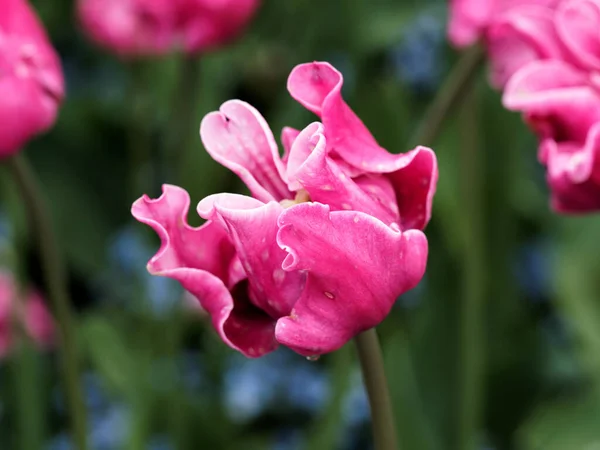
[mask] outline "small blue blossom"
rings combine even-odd
[[[299,450],[305,447],[305,439],[302,432],[297,429],[293,429],[285,428],[277,431],[271,450]]]
[[[522,246],[519,250],[516,263],[514,268],[514,272],[519,284],[530,300],[535,301],[541,301],[549,298],[552,294],[552,270],[551,266],[552,256],[552,248],[548,242],[541,240],[531,241]]]
[[[397,77],[416,91],[423,91],[430,92],[436,89],[440,82],[445,68],[439,63],[442,59],[443,44],[445,39],[443,19],[429,12],[420,15],[414,23],[406,29],[404,36],[400,43],[394,47],[391,53],[391,62]]]

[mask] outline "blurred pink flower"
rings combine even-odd
[[[49,129],[55,121],[59,105],[64,95],[64,82],[59,59],[48,39],[42,25],[29,5],[25,0],[0,0],[0,124],[0,157],[9,156],[19,151],[34,136]]]
[[[572,0],[564,1],[558,8],[555,19],[556,29],[562,43],[571,56],[575,64],[585,70],[596,71],[600,70],[600,0]]]
[[[6,271],[0,271],[0,357],[6,356],[11,350],[14,340],[14,326],[23,327],[35,344],[42,348],[50,347],[54,341],[54,325],[53,320],[45,305],[43,298],[36,291],[31,291],[25,294],[23,299],[16,300],[17,290],[12,274]],[[21,324],[14,324],[14,320],[19,320]]]
[[[244,30],[254,15],[260,3],[260,0],[178,0],[181,2],[178,12],[179,16],[178,22],[183,34],[183,45],[186,52],[203,52],[224,45],[239,36]]]
[[[600,209],[600,93],[597,87],[592,84],[589,75],[562,61],[556,60],[532,62],[517,72],[507,84],[503,98],[504,105],[509,109],[523,112],[525,119],[540,137],[539,159],[547,167],[547,177],[552,193],[552,206],[556,211],[566,213],[583,213]]]
[[[189,53],[202,52],[225,44],[240,34],[252,17],[259,4],[259,0],[78,0],[78,13],[85,32],[100,45],[123,56],[161,55],[179,49]]]
[[[417,284],[423,276],[427,257],[427,240],[421,230],[428,221],[437,178],[436,157],[430,149],[420,147],[406,154],[392,155],[377,145],[370,133],[341,97],[342,75],[326,62],[299,65],[291,74],[288,83],[292,96],[321,117],[324,124],[314,122],[299,132],[286,128],[283,134],[285,156],[281,159],[272,133],[263,117],[251,105],[235,100],[224,103],[219,111],[208,114],[201,123],[200,134],[206,148],[213,158],[239,175],[255,198],[233,194],[218,194],[207,197],[198,204],[198,214],[208,221],[199,228],[188,227],[186,219],[190,199],[185,191],[174,186],[164,186],[162,196],[154,200],[144,196],[133,204],[132,213],[138,220],[151,226],[161,238],[161,248],[147,265],[151,273],[176,279],[201,302],[223,340],[233,348],[250,357],[260,356],[283,344],[304,355],[317,355],[335,350],[357,334],[380,323],[389,312],[397,297]]]
[[[504,14],[516,7],[530,6],[552,7],[561,0],[449,0],[449,15],[448,36],[453,45],[460,47],[465,47],[473,44],[478,40],[484,37],[489,27]]]
[[[486,32],[485,41],[491,66],[490,82],[495,87],[502,88],[513,74],[528,63],[536,60],[553,59],[560,59],[565,57],[563,49],[555,30],[554,21],[554,10],[546,5],[523,4],[514,7],[501,14],[491,23]]]
[[[556,35],[554,24],[554,10],[561,0],[450,0],[450,19],[448,33],[450,41],[457,47],[465,47],[479,40],[485,45],[491,64],[490,80],[492,85],[501,89],[513,73],[529,62],[542,59],[561,57],[562,49]]]

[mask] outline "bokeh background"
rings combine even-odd
[[[210,193],[245,189],[235,177],[208,157],[198,137],[199,120],[227,99],[240,98],[260,109],[277,136],[284,125],[301,128],[315,119],[289,96],[284,86],[292,66],[314,60],[327,60],[345,74],[344,96],[381,144],[394,153],[410,150],[412,134],[460,56],[445,42],[446,2],[430,0],[265,0],[246,34],[230,46],[192,59],[181,55],[125,62],[89,43],[77,24],[72,0],[33,1],[62,59],[69,92],[55,128],[25,149],[43,183],[68,264],[71,292],[77,314],[77,339],[84,366],[81,382],[88,410],[90,446],[93,450],[371,449],[368,408],[352,346],[311,362],[283,348],[259,360],[247,360],[219,341],[203,314],[173,281],[147,275],[144,265],[158,247],[158,237],[130,216],[130,204],[143,193],[159,196],[161,183],[178,184],[190,192],[193,204]],[[484,293],[479,316],[485,367],[480,449],[600,450],[600,222],[597,217],[560,217],[550,212],[543,170],[536,162],[536,142],[517,115],[501,108],[500,95],[490,88],[482,69],[462,105],[452,110],[434,147],[439,159],[440,176],[432,220],[426,231],[431,246],[427,273],[419,286],[401,298],[379,330],[403,449],[445,450],[455,448],[458,409],[465,400],[459,388],[466,291],[476,282]],[[0,449],[71,449],[55,353],[21,348],[0,362]],[[8,173],[2,173],[1,251],[4,267],[20,255],[32,284],[44,291],[36,246],[23,236],[24,216]],[[464,148],[476,145],[478,177],[466,176],[470,159]],[[474,213],[480,217],[484,233],[472,233],[467,218]],[[472,266],[472,251],[482,252],[484,264]]]

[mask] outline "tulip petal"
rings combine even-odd
[[[299,135],[300,131],[291,127],[284,127],[281,134],[281,141],[284,149],[284,153],[282,157],[282,161],[285,165],[288,159],[291,148],[294,141],[297,137]]]
[[[453,45],[460,48],[469,46],[474,43],[480,38],[488,23],[494,9],[494,0],[450,0],[449,9],[450,16],[448,30],[448,36]]]
[[[548,147],[547,170],[547,177],[552,193],[551,204],[556,211],[562,213],[582,213],[600,210],[600,121],[590,129],[584,146],[572,148],[567,145],[555,144]]]
[[[328,63],[314,63],[296,65],[288,79],[288,90],[293,97],[308,109],[321,117],[325,131],[325,136],[332,160],[337,155],[348,164],[358,169],[363,173],[376,173],[387,174],[395,190],[403,229],[414,228],[422,229],[429,221],[438,175],[435,154],[427,147],[418,147],[413,151],[403,154],[392,154],[380,147],[365,126],[341,97],[342,75]]]
[[[155,230],[161,240],[161,247],[147,265],[150,273],[175,279],[188,291],[194,295],[211,317],[213,325],[225,343],[248,356],[255,357],[275,349],[277,345],[273,338],[274,321],[266,314],[251,304],[244,289],[246,274],[241,268],[233,246],[230,241],[228,235],[218,223],[208,222],[199,228],[193,228],[188,225],[186,219],[190,200],[187,192],[175,186],[165,185],[161,197],[153,200],[145,196],[136,201],[132,207],[132,214],[139,221],[148,225]]]
[[[559,61],[550,60],[533,62],[518,71],[506,85],[503,101],[506,108],[523,112],[527,121],[543,139],[551,139],[558,142],[571,142],[578,145],[583,145],[587,137],[588,131],[592,125],[600,120],[600,95],[589,84],[585,75],[566,63]],[[541,161],[545,163],[546,155],[542,145],[540,156]]]
[[[600,70],[600,1],[596,0],[574,0],[561,3],[556,11],[555,22],[556,29],[562,42],[580,65],[587,70]]]
[[[132,207],[132,214],[137,220],[150,226],[159,236],[161,240],[161,247],[148,264],[149,273],[156,274],[174,267],[188,267],[207,271],[219,278],[230,287],[236,284],[243,278],[239,273],[231,272],[235,258],[235,248],[231,243],[226,232],[216,224],[209,222],[198,228],[190,227],[187,223],[187,216],[190,203],[190,198],[186,191],[176,186],[164,185],[162,195],[157,199],[151,199],[145,196],[137,200]]]
[[[492,64],[491,79],[491,84],[498,88],[502,88],[513,74],[519,69],[531,61],[554,58],[561,59],[563,55],[562,48],[555,31],[554,22],[554,11],[550,8],[542,5],[524,4],[510,9],[491,24],[486,33],[487,50]]]
[[[321,203],[328,204],[332,210],[346,210],[361,211],[378,218],[388,225],[399,221],[399,214],[393,189],[389,189],[386,196],[378,197],[373,194],[383,191],[373,191],[373,186],[365,186],[371,189],[371,195],[366,192],[345,173],[328,155],[325,138],[323,134],[323,126],[319,123],[313,123],[303,130],[294,142],[288,161],[288,184],[291,190],[306,189],[312,201]]]
[[[218,112],[213,112],[206,115],[200,124],[200,133],[201,139],[209,154],[218,162],[231,170],[241,178],[256,198],[266,202],[273,200],[278,201],[292,197],[283,182],[284,170],[273,135],[266,122],[259,112],[247,103],[237,100],[232,100],[224,103]]]
[[[341,95],[343,80],[342,74],[327,62],[315,62],[297,65],[292,71],[288,79],[287,87],[292,97],[309,110],[321,118],[326,131],[325,135],[332,152],[336,153],[343,159],[355,167],[361,169],[365,172],[371,171],[370,164],[371,159],[388,159],[391,155],[384,149],[380,147],[366,127],[345,102]]]
[[[236,249],[245,271],[248,275],[251,301],[259,308],[268,313],[271,317],[276,318],[289,314],[304,285],[305,275],[298,272],[284,272],[281,267],[286,254],[277,244],[276,237],[278,230],[278,218],[284,208],[277,202],[263,203],[250,197],[233,194],[216,194],[203,199],[198,206],[198,213],[205,218],[221,224],[228,233]]]
[[[427,241],[423,233],[417,230],[401,231],[363,213],[342,211],[331,212],[328,206],[316,203],[306,203],[291,207],[282,213],[279,220],[280,228],[277,238],[279,245],[289,253],[283,263],[283,269],[290,271],[307,271],[306,286],[290,315],[278,320],[275,332],[277,340],[303,355],[314,355],[330,352],[340,347],[355,335],[376,325],[384,319],[398,296],[417,285],[424,274],[427,256]]]
[[[1,7],[0,21],[0,95],[2,99],[0,106],[0,156],[5,157],[18,152],[34,136],[49,129],[55,121],[59,106],[64,96],[64,81],[59,59],[48,39],[42,25],[26,0],[4,0]]]

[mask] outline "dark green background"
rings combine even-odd
[[[278,138],[282,126],[303,127],[315,118],[289,97],[285,87],[287,75],[297,63],[327,59],[345,74],[344,97],[384,147],[395,153],[409,150],[409,139],[459,55],[445,43],[446,4],[434,1],[356,0],[265,0],[249,30],[239,41],[220,51],[190,59],[177,55],[135,62],[122,61],[88,42],[76,23],[73,2],[62,0],[34,2],[63,61],[68,93],[55,128],[25,149],[44,185],[68,263],[77,321],[77,337],[85,364],[84,388],[88,399],[91,443],[93,449],[369,449],[370,435],[352,346],[313,363],[285,350],[262,360],[245,360],[220,342],[202,316],[180,307],[182,293],[176,284],[153,280],[145,274],[145,263],[159,245],[154,233],[130,217],[130,204],[144,192],[156,197],[163,182],[180,185],[189,191],[194,204],[210,193],[244,189],[237,179],[207,156],[197,135],[200,118],[230,98],[242,98],[260,109]],[[543,171],[536,161],[536,142],[518,116],[501,108],[500,95],[488,86],[482,70],[464,107],[452,110],[434,147],[438,156],[440,176],[432,220],[426,231],[430,244],[428,271],[419,288],[403,297],[380,329],[400,436],[406,450],[456,449],[458,407],[465,400],[459,391],[461,312],[465,291],[475,276],[484,285],[484,312],[478,319],[483,335],[485,369],[482,427],[478,445],[481,449],[600,450],[600,221],[592,215],[583,218],[559,217],[549,210]],[[0,363],[0,449],[67,449],[65,416],[54,354],[22,350]],[[4,264],[13,264],[15,254],[25,260],[32,283],[43,289],[35,245],[24,235],[23,215],[8,173],[3,173]],[[471,141],[477,145],[477,177],[469,176],[469,159],[462,153]],[[476,213],[485,227],[481,239],[470,230],[469,216]],[[468,261],[473,248],[481,249],[484,261],[475,269]],[[255,405],[246,415],[231,399]],[[484,208],[468,203],[480,196]]]

